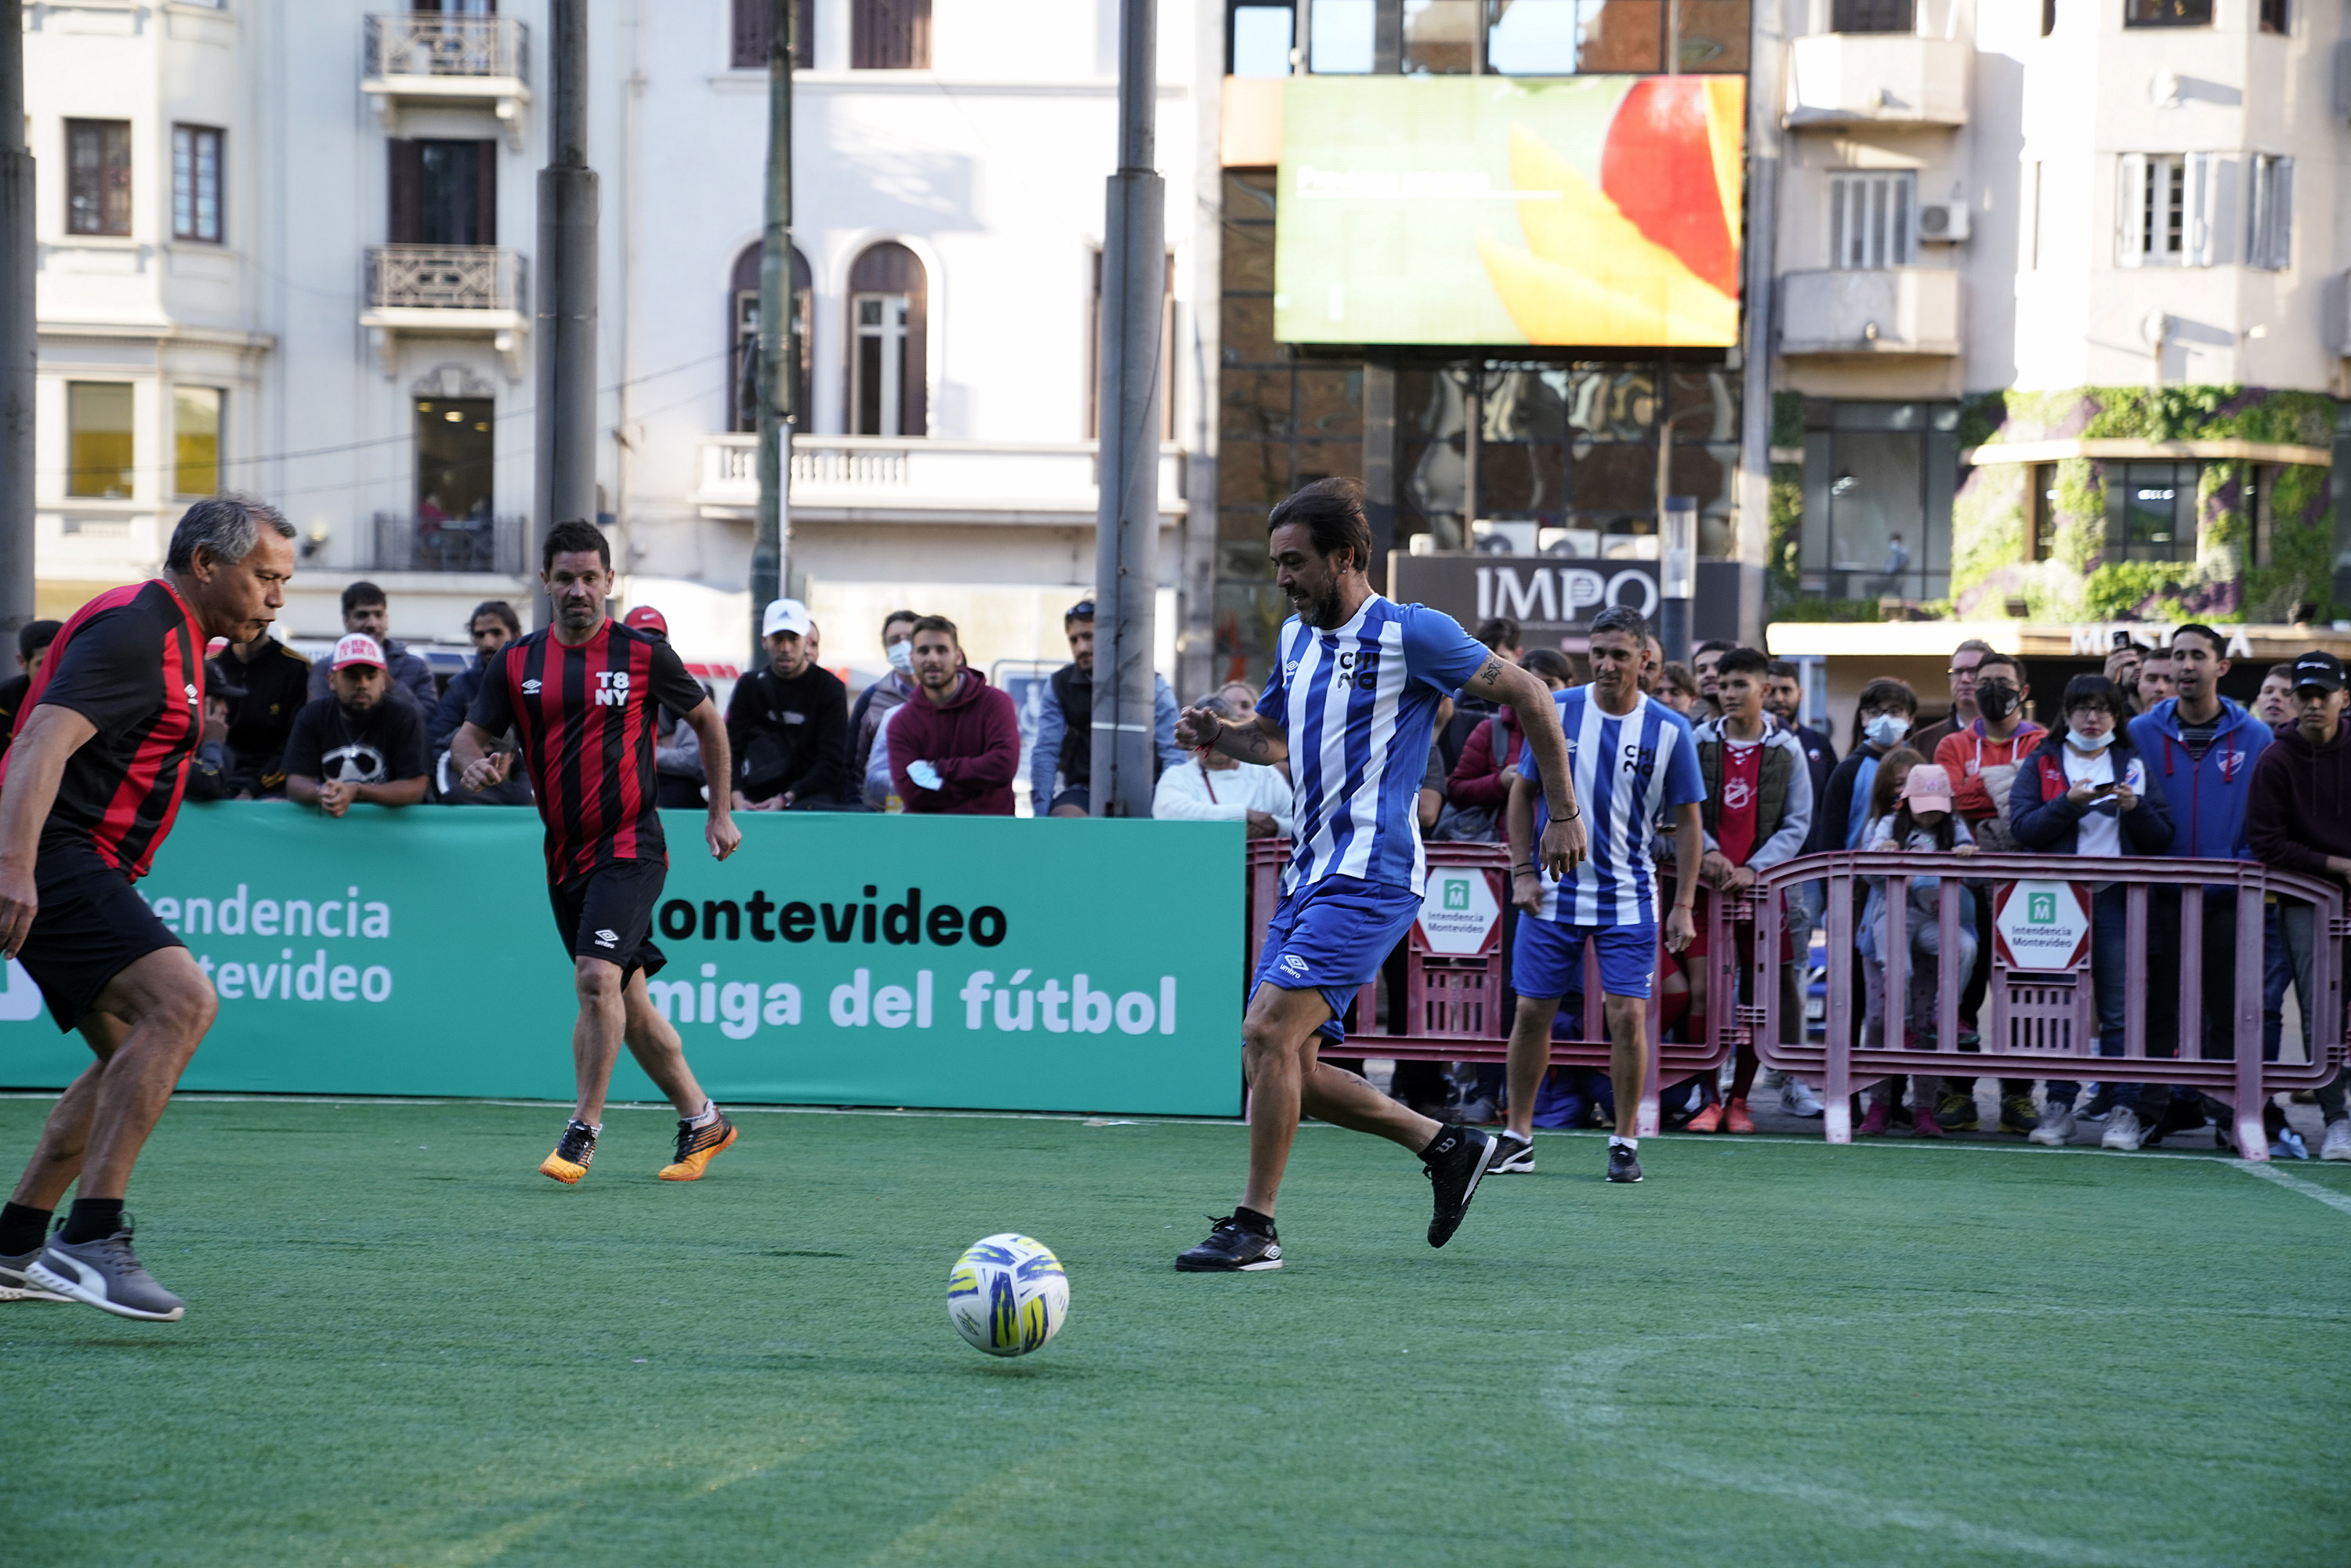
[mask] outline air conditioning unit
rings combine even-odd
[[[1969,236],[1969,208],[1963,201],[1945,204],[1921,204],[1917,214],[1918,239],[1926,243],[1963,243]]]

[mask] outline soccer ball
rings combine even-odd
[[[1018,1233],[1001,1233],[977,1241],[959,1257],[950,1276],[947,1303],[949,1316],[958,1333],[974,1346],[995,1356],[1017,1356],[1040,1349],[1058,1333],[1068,1314],[1069,1285],[1063,1265],[1045,1245]]]

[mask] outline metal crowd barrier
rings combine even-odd
[[[2189,1084],[2233,1108],[2237,1150],[2249,1161],[2268,1157],[2262,1107],[2271,1092],[2325,1084],[2346,1058],[2339,944],[2347,936],[2343,888],[2334,882],[2243,862],[2158,858],[1834,852],[1800,857],[1763,873],[1747,897],[1715,900],[1732,922],[1755,927],[1750,1000],[1712,1009],[1754,1043],[1764,1064],[1822,1083],[1828,1142],[1851,1141],[1850,1094],[1893,1074],[1913,1073]],[[2311,1061],[2263,1062],[2264,901],[2274,895],[2313,905],[2313,997],[2298,998],[2311,1023]],[[1826,1029],[1823,1041],[1784,1042],[1775,961],[1786,890],[1814,880],[1826,881]],[[2099,1055],[2091,963],[2095,929],[2094,883],[2125,885],[2127,990],[2122,1055]],[[1935,1033],[1931,1044],[1911,1040],[1907,1030],[1911,880],[1939,876]],[[2215,1055],[2204,1044],[2204,910],[2207,898],[2236,899],[2232,1040]],[[1999,906],[1979,1049],[1959,1050],[1959,1004],[1969,977],[1957,952],[1963,884]],[[1854,1012],[1860,878],[1886,878],[1883,1029],[1867,1040]],[[2147,1039],[2153,986],[2177,985],[2178,1036]],[[2177,965],[2176,976],[2156,970],[2149,960],[2150,923],[2172,927],[2170,913],[2149,908],[2157,888],[2178,889],[2176,930],[2157,929],[2158,958]],[[2002,928],[2021,899],[2025,911]]]
[[[1434,885],[1442,871],[1467,871],[1482,876],[1497,915],[1472,952],[1438,952],[1419,923],[1405,940],[1404,984],[1390,990],[1387,1026],[1393,1032],[1378,1032],[1380,980],[1367,984],[1359,991],[1345,1046],[1329,1053],[1424,1061],[1506,1061],[1515,994],[1509,989],[1508,954],[1517,913],[1510,906],[1510,859],[1506,845],[1435,842],[1424,846]],[[1729,1010],[1719,1000],[1732,996],[1739,967],[1728,900],[1712,898],[1707,958],[1708,1037],[1695,1043],[1660,1040],[1660,1002],[1654,994],[1648,1010],[1649,1072],[1637,1103],[1637,1125],[1643,1134],[1656,1134],[1662,1089],[1719,1070],[1737,1039]],[[1244,983],[1254,974],[1292,847],[1287,839],[1255,839],[1248,842],[1249,936]],[[1584,956],[1583,1005],[1573,1039],[1552,1039],[1552,1064],[1606,1069],[1610,1063],[1596,953],[1588,944]]]

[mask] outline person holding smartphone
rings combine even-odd
[[[2125,699],[2121,689],[2105,676],[2085,674],[2069,681],[2063,698],[2063,729],[2048,734],[2016,773],[2010,801],[2011,828],[2020,848],[2035,852],[2103,857],[2166,854],[2175,831],[2161,790],[2149,790],[2147,767],[2124,729]],[[2095,883],[2092,915],[2092,973],[2101,1056],[2123,1053],[2126,988],[2126,889],[2121,883]],[[2158,1084],[2144,1112],[2137,1103],[2147,1092],[2132,1085],[2109,1085],[2115,1105],[2104,1142],[2107,1147],[2137,1146],[2136,1125],[2144,1113],[2159,1118],[2168,1090]],[[2052,1080],[2039,1124],[2028,1136],[2035,1143],[2056,1147],[2069,1142],[2076,1127],[2073,1109],[2079,1084]]]

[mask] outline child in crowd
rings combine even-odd
[[[1869,850],[1972,855],[1977,848],[1968,824],[1954,813],[1949,773],[1905,746],[1886,754],[1872,785],[1873,821],[1865,838]],[[1906,1038],[1930,1036],[1934,1030],[1941,936],[1939,877],[1912,878],[1907,905],[1908,982],[1904,1005]],[[1865,960],[1866,1014],[1862,1040],[1865,1049],[1881,1045],[1886,1011],[1886,956],[1892,936],[1886,877],[1867,877],[1870,892],[1856,945]],[[1962,888],[1955,937],[1956,972],[1963,976],[1973,964],[1977,944],[1972,894]],[[1879,1088],[1857,1133],[1867,1135],[1885,1133],[1902,1092],[1903,1079],[1896,1075]],[[1922,1104],[1915,1122],[1920,1136],[1941,1136],[1929,1105]]]

